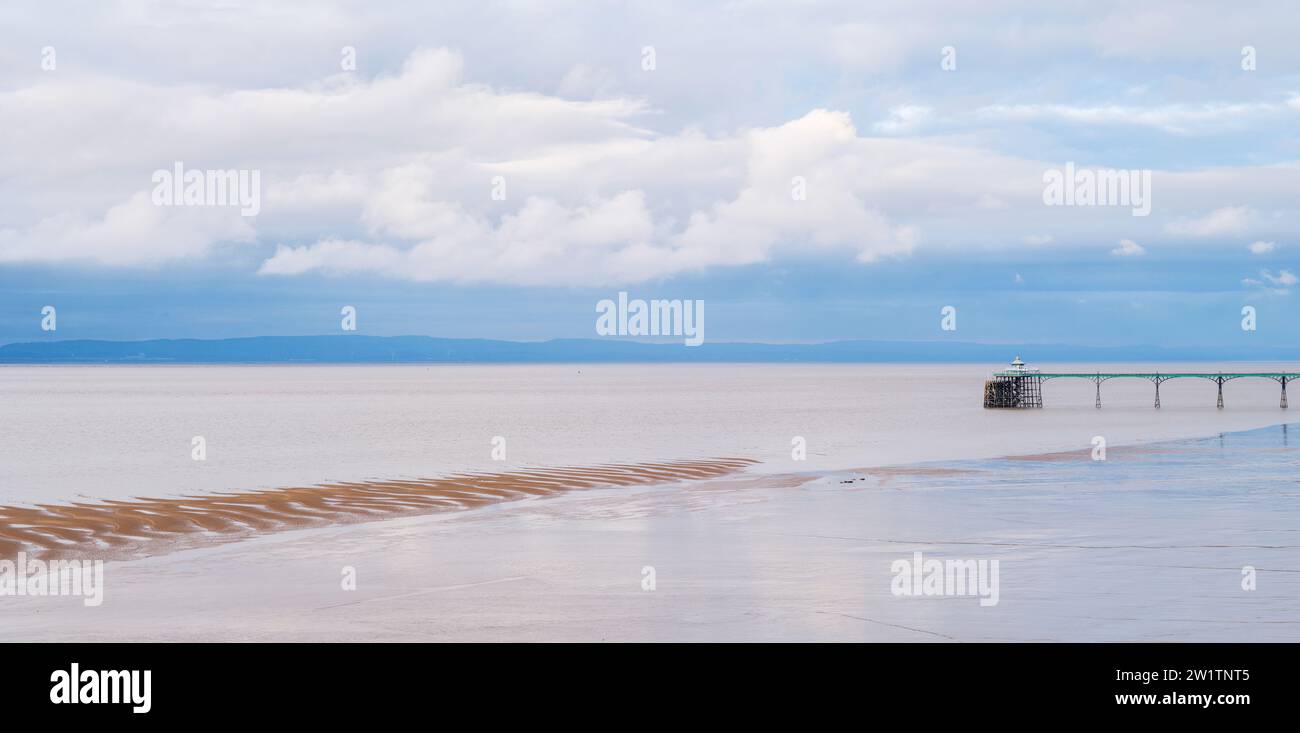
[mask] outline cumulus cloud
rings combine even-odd
[[[311,87],[228,91],[186,86],[151,85],[70,73],[43,86],[0,93],[0,115],[17,120],[0,141],[0,156],[27,177],[5,204],[4,221],[31,221],[0,230],[0,262],[84,261],[113,266],[151,266],[173,260],[202,257],[224,243],[259,241],[268,233],[317,237],[324,227],[356,228],[380,181],[400,173],[403,159],[421,160],[424,150],[436,149],[460,163],[441,169],[451,177],[441,192],[447,197],[466,197],[476,178],[485,193],[492,156],[529,157],[559,146],[614,139],[635,141],[645,134],[627,121],[643,107],[633,99],[576,102],[526,93],[503,93],[460,82],[462,60],[445,48],[414,52],[398,73],[363,81],[335,76]],[[238,210],[198,207],[156,207],[149,199],[155,169],[169,170],[179,160],[189,169],[208,167],[259,171],[266,195],[258,217],[240,217]],[[68,119],[96,121],[94,126],[67,123]]]
[[[957,254],[1020,246],[1084,247],[1126,236],[1151,244],[1171,235],[1203,237],[1239,233],[1291,205],[1300,167],[1287,163],[1157,172],[1158,204],[1149,221],[1135,222],[1124,210],[1042,206],[1042,171],[1058,165],[972,135],[932,135],[940,114],[929,102],[892,98],[860,128],[847,112],[782,100],[781,112],[725,124],[668,126],[650,92],[682,62],[662,50],[657,77],[638,71],[638,88],[612,65],[570,59],[533,85],[483,84],[462,53],[426,47],[374,72],[324,73],[306,81],[264,84],[237,79],[205,84],[70,68],[0,87],[0,156],[10,173],[0,205],[0,263],[83,262],[116,267],[151,267],[238,251],[240,263],[255,257],[264,276],[359,272],[400,279],[550,285],[630,283],[703,270],[802,258],[865,265],[930,249]],[[228,209],[150,206],[151,173],[180,160],[188,167],[260,170],[263,196],[260,215],[246,218]],[[904,68],[915,38],[896,37],[895,57],[851,48],[876,30],[851,24],[839,30],[840,45],[818,51],[855,69]],[[1220,208],[1223,190],[1251,204]],[[937,75],[939,46],[928,47]]]
[[[781,248],[796,247],[805,251],[844,251],[863,263],[910,252],[920,239],[916,227],[896,223],[870,206],[857,171],[861,161],[860,139],[847,114],[818,111],[779,127],[748,131],[738,145],[724,144],[740,156],[730,164],[739,170],[734,191],[691,213],[681,225],[653,214],[643,190],[627,189],[606,196],[595,194],[573,203],[546,196],[527,196],[519,210],[492,214],[486,177],[476,205],[444,200],[433,192],[448,160],[428,160],[390,170],[364,205],[364,219],[372,236],[389,240],[366,242],[328,238],[313,245],[281,246],[259,271],[268,275],[300,274],[316,270],[329,273],[364,272],[415,280],[497,281],[519,284],[578,284],[634,282],[715,266],[733,266],[768,261]],[[529,190],[527,174],[517,186]],[[509,192],[513,176],[502,176]]]
[[[1256,241],[1247,246],[1251,254],[1260,255],[1267,254],[1273,252],[1275,248],[1275,242],[1269,241]]]

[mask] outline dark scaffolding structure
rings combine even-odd
[[[1014,375],[996,375],[985,382],[984,408],[1042,408],[1042,377],[1036,374],[1016,374]]]

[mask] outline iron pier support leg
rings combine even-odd
[[[1217,379],[1218,388],[1217,409],[1223,409],[1224,406],[1222,389],[1224,380],[1220,379]]]
[[[1281,378],[1281,391],[1280,408],[1285,409],[1288,407],[1287,398],[1286,387],[1288,379],[1285,376]]]
[[[1155,393],[1154,408],[1158,409],[1161,407],[1160,400],[1160,394],[1159,392],[1160,382],[1156,380],[1155,385]]]
[[[1097,379],[1099,380],[1095,380],[1096,386],[1096,395],[1095,408],[1100,409],[1102,405],[1101,400],[1100,392],[1100,388],[1101,380]]]

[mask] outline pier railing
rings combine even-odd
[[[1096,407],[1101,408],[1101,384],[1111,379],[1124,378],[1146,379],[1155,385],[1154,408],[1160,408],[1160,384],[1171,379],[1188,378],[1206,379],[1216,383],[1218,390],[1217,408],[1223,409],[1223,384],[1229,381],[1242,378],[1266,378],[1277,382],[1281,385],[1280,408],[1287,408],[1287,383],[1300,376],[1300,372],[1115,372],[1043,372],[1032,369],[1011,369],[994,373],[991,379],[985,383],[985,395],[984,404],[985,408],[1031,408],[1042,407],[1041,386],[1043,381],[1060,378],[1074,378],[1092,380],[1096,386]]]

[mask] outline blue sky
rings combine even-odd
[[[508,3],[458,4],[289,3],[273,11],[241,1],[165,7],[130,3],[7,5],[0,16],[0,341],[337,333],[341,306],[356,305],[362,333],[529,339],[594,336],[594,303],[623,289],[639,297],[705,299],[709,341],[801,342],[856,338],[1159,345],[1291,344],[1300,337],[1293,299],[1300,164],[1300,18],[1287,3],[1248,3],[1227,14],[1213,3],[898,3]],[[1129,206],[1045,206],[1044,174],[1071,162],[1081,169],[1149,171],[1151,213],[1134,217]],[[222,205],[159,206],[153,176],[178,161],[191,170],[256,170],[261,184],[256,217]],[[44,305],[58,307],[58,332],[39,330]],[[945,304],[959,309],[955,334],[938,328]],[[1258,309],[1258,330],[1239,328],[1244,304]]]

